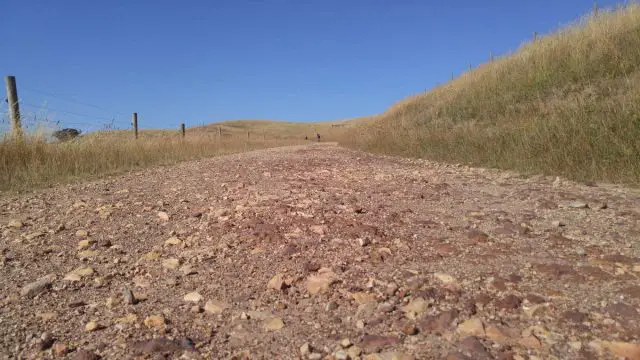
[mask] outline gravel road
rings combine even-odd
[[[640,358],[640,193],[635,189],[603,184],[581,184],[551,177],[524,177],[514,173],[366,154],[327,143],[257,151],[140,171],[93,181],[0,197],[0,359],[140,359],[593,359]]]

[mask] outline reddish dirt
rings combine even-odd
[[[602,184],[590,186],[548,177],[523,177],[513,173],[365,154],[326,144],[259,151],[141,171],[88,183],[68,185],[19,195],[4,194],[0,201],[0,358],[131,359],[135,358],[234,359],[577,359],[619,358],[640,359],[640,196],[636,190]]]

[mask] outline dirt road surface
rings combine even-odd
[[[4,195],[0,201],[0,358],[139,359],[557,359],[640,358],[640,197],[637,191],[609,185],[580,184],[544,176],[525,178],[512,173],[365,154],[324,144],[259,151],[141,171],[87,183],[63,186],[21,195]]]

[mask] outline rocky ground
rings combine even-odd
[[[326,144],[253,152],[153,169],[83,184],[76,184],[19,195],[4,194],[0,201],[0,358],[138,359],[157,358],[214,359],[640,359],[640,196],[636,190],[600,184],[580,184],[549,177],[525,178],[512,173],[440,164],[426,161],[373,156]]]

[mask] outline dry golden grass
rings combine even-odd
[[[438,88],[400,102],[384,113],[348,131],[340,137],[342,144],[378,153],[430,158],[436,160],[516,170],[526,173],[555,174],[578,180],[596,180],[632,184],[640,184],[640,5],[632,4],[618,10],[584,18],[579,22],[557,33],[523,45],[517,52],[485,64]]]
[[[78,179],[94,178],[100,176],[155,165],[171,164],[176,162],[271,147],[301,144],[305,142],[298,137],[281,137],[276,139],[268,136],[251,139],[246,139],[246,133],[224,131],[222,140],[214,134],[197,132],[189,129],[184,139],[175,131],[150,130],[141,132],[138,140],[133,139],[131,131],[114,131],[91,133],[66,143],[51,143],[38,136],[32,136],[19,142],[0,141],[0,190],[22,190],[68,182]]]

